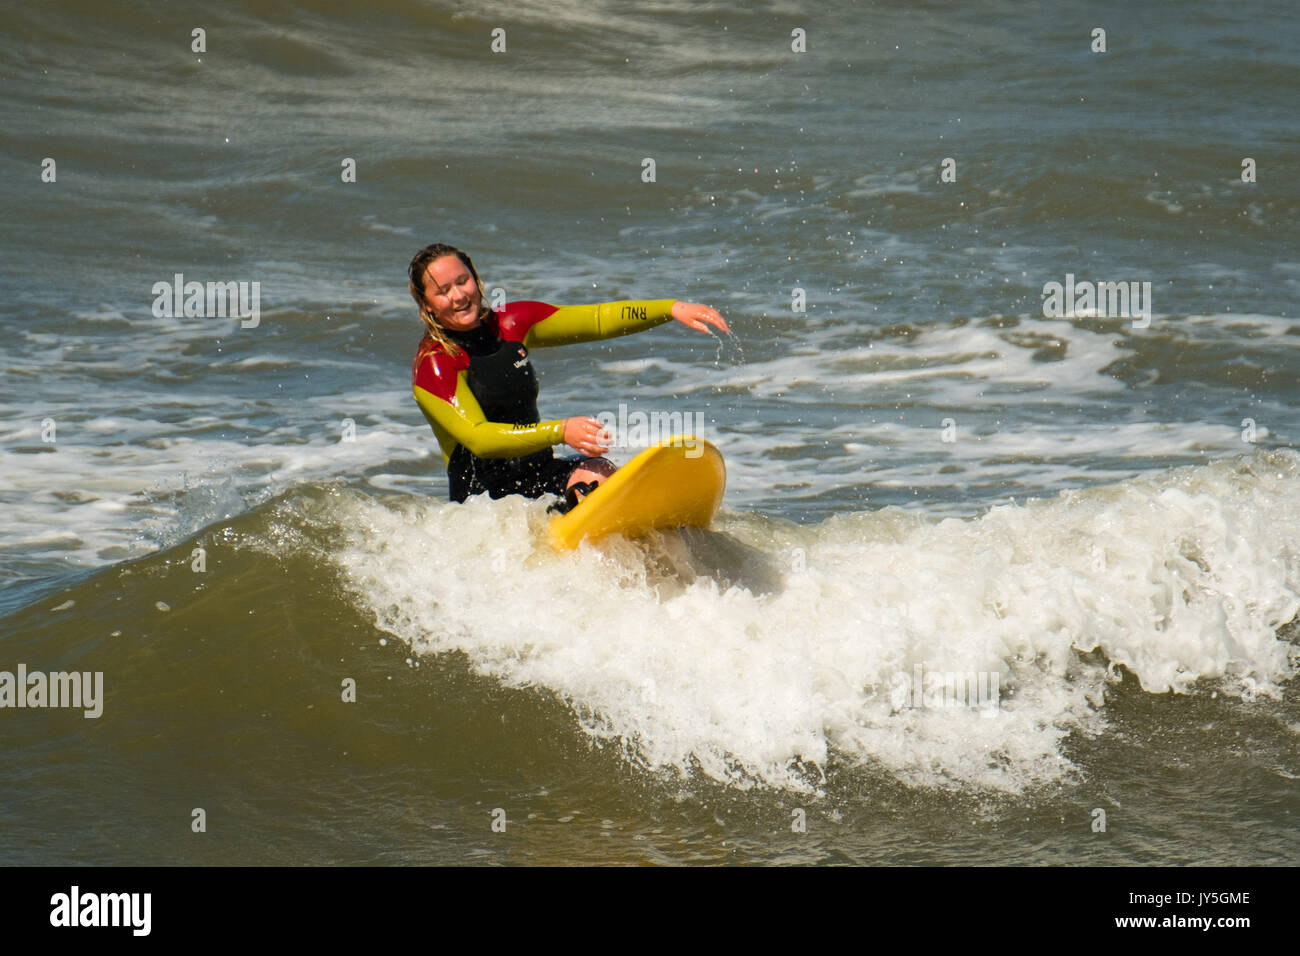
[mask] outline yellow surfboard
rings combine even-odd
[[[616,532],[634,538],[653,530],[682,526],[707,527],[721,504],[727,473],[721,453],[709,442],[692,436],[677,436],[645,450],[598,485],[568,513],[552,519],[549,526],[550,541],[557,550],[573,549],[584,539],[595,540]]]

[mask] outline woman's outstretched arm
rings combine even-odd
[[[676,319],[695,331],[707,332],[710,325],[727,333],[726,323],[716,311],[706,306],[677,300],[664,299],[643,301],[629,300],[578,306],[554,306],[546,303],[527,301],[512,303],[497,311],[503,338],[523,343],[527,347],[547,347],[606,339],[643,331]]]

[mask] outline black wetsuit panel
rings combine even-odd
[[[466,380],[488,421],[525,425],[536,424],[540,419],[537,403],[538,382],[526,348],[522,343],[503,340],[497,334],[494,323],[485,321],[469,332],[447,332],[448,336],[465,351],[469,359]],[[555,458],[551,449],[516,458],[479,458],[459,444],[451,456],[449,464],[450,498],[462,502],[471,495],[487,492],[494,499],[515,493],[534,498],[549,494],[563,495],[576,461]]]

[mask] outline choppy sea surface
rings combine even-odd
[[[440,863],[1287,864],[1299,863],[1300,254],[1295,93],[1300,87],[1300,14],[1290,3],[1174,4],[523,2],[97,3],[58,1],[9,10],[0,44],[0,205],[0,670],[103,672],[102,711],[0,707],[2,863]],[[734,333],[711,338],[673,327],[535,354],[543,415],[678,415],[716,443],[728,461],[728,492],[714,528],[555,554],[545,540],[545,501],[448,501],[438,445],[410,396],[410,362],[421,331],[404,279],[412,254],[435,240],[461,245],[498,296],[563,304],[676,297],[715,305]],[[154,287],[184,281],[259,283],[258,317],[159,315]],[[1055,315],[1043,299],[1051,283],[1137,283],[1128,316],[1104,299]]]

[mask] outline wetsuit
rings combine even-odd
[[[464,351],[450,354],[427,335],[422,339],[413,364],[413,396],[435,432],[448,470],[451,500],[459,501],[486,491],[495,499],[513,493],[536,498],[548,494],[563,495],[570,475],[579,461],[555,459],[550,447],[563,443],[563,420],[539,421],[537,379],[529,358],[529,349],[611,338],[647,329],[670,320],[673,300],[611,302],[597,305],[556,307],[542,302],[520,301],[489,313],[476,329],[465,332],[447,330],[446,335]]]

